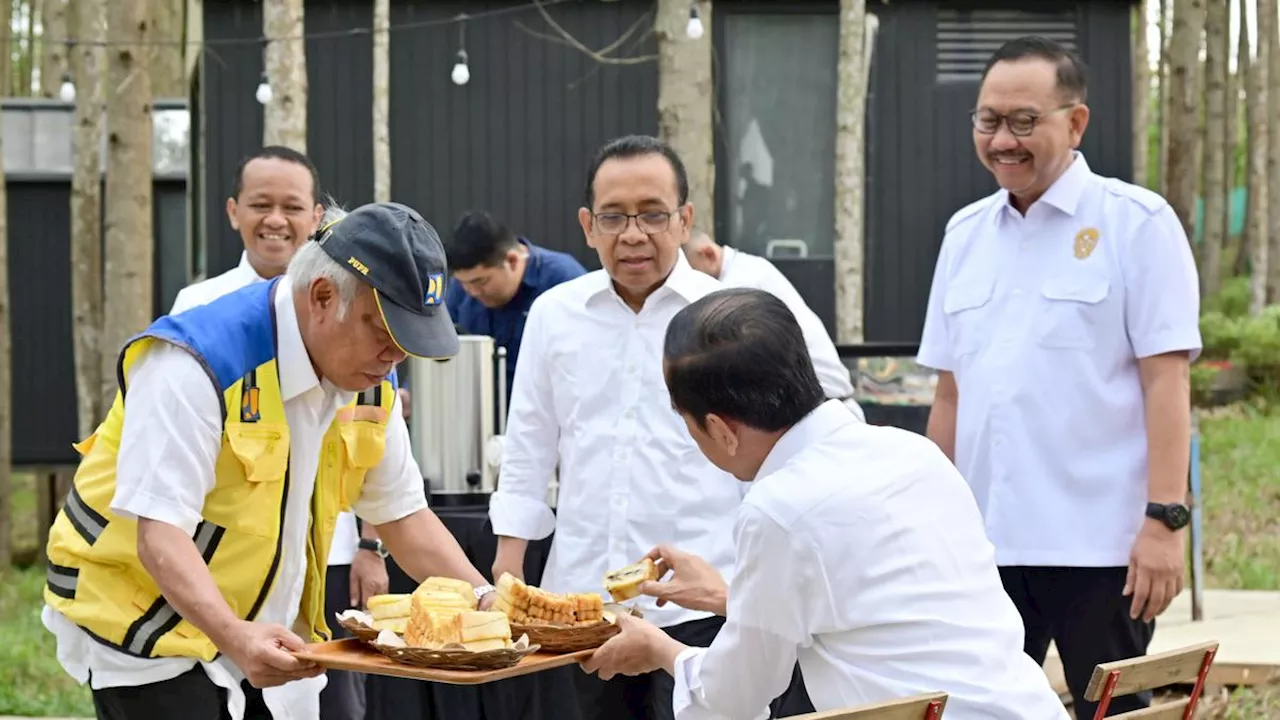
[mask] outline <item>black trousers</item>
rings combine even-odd
[[[1129,618],[1130,598],[1122,595],[1128,568],[1049,567],[1009,566],[999,568],[1004,587],[1021,614],[1025,628],[1024,651],[1043,666],[1051,639],[1056,644],[1063,667],[1066,682],[1073,699],[1075,716],[1080,720],[1091,720],[1098,704],[1084,700],[1084,691],[1097,664],[1145,655],[1154,631],[1154,624]],[[1113,698],[1107,716],[1148,707],[1151,700],[1150,692]]]
[[[364,720],[366,712],[365,674],[329,668],[326,672],[327,682],[320,696],[320,720]],[[350,565],[337,565],[328,567],[326,572],[325,617],[335,639],[346,637],[350,634],[338,624],[335,616],[350,607]]]
[[[171,720],[177,718],[185,720],[227,720],[231,717],[226,705],[226,691],[212,682],[202,668],[198,665],[174,679],[146,685],[93,690],[93,699],[97,719],[102,720]],[[252,687],[246,682],[241,682],[246,701],[245,720],[272,720],[272,715],[264,703],[261,690]]]
[[[672,702],[674,679],[663,670],[638,676],[617,676],[606,682],[596,676],[579,671],[575,674],[581,711],[581,720],[674,720]],[[713,617],[680,624],[665,629],[673,638],[689,646],[709,647],[724,623],[724,618]],[[793,674],[791,687],[770,705],[772,719],[814,711],[797,666]]]

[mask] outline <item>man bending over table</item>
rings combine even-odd
[[[839,400],[825,400],[795,317],[781,300],[761,290],[736,288],[712,292],[676,313],[665,332],[664,375],[673,405],[703,453],[715,465],[752,485],[736,515],[734,576],[727,587],[717,571],[694,555],[661,546],[650,553],[671,580],[646,583],[641,591],[659,600],[727,617],[722,630],[708,648],[688,648],[643,620],[619,617],[621,630],[583,665],[603,678],[664,669],[674,677],[673,710],[676,720],[765,718],[769,702],[787,688],[797,659],[816,710],[844,708],[928,692],[946,692],[948,720],[1065,720],[1067,713],[1042,670],[1022,652],[1022,621],[1002,586],[975,501],[957,470],[929,439],[904,430],[863,424]]]

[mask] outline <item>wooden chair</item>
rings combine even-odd
[[[787,718],[783,720],[940,720],[947,700],[947,693],[929,693],[860,707],[811,713]]]
[[[1172,720],[1176,718],[1191,720],[1201,696],[1206,678],[1218,648],[1218,642],[1209,642],[1157,654],[1100,664],[1095,668],[1085,693],[1085,698],[1099,703],[1093,720],[1102,720],[1113,697],[1122,696],[1175,684],[1194,681],[1192,692],[1188,698],[1114,716],[1111,720]]]

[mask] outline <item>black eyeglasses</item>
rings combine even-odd
[[[671,217],[679,212],[679,209],[670,212],[656,211],[648,211],[636,214],[629,214],[613,212],[599,213],[592,213],[595,223],[596,229],[605,234],[619,234],[624,232],[630,220],[634,218],[638,229],[642,232],[648,234],[657,234],[669,230]]]
[[[974,110],[970,113],[974,128],[981,134],[995,134],[1003,122],[1013,136],[1024,137],[1031,135],[1037,125],[1045,116],[1075,107],[1076,103],[1070,103],[1053,109],[1042,115],[1027,111],[1018,111],[1008,114],[1002,114],[987,110]]]

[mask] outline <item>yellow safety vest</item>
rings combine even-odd
[[[164,316],[123,348],[119,363],[120,389],[107,416],[92,435],[75,446],[82,456],[71,490],[49,533],[46,602],[100,642],[137,657],[190,657],[208,661],[220,653],[210,639],[171,607],[137,557],[136,521],[115,515],[109,508],[115,493],[116,462],[125,414],[125,373],[156,342],[171,342],[192,352],[205,366],[222,395],[225,422],[214,487],[208,494],[193,540],[234,615],[253,621],[276,582],[281,556],[281,530],[289,484],[290,435],[279,384],[274,343],[273,281],[251,286],[177,316]],[[311,503],[304,590],[295,630],[302,629],[304,640],[319,641],[332,637],[324,613],[326,565],[337,516],[359,498],[366,472],[382,460],[386,429],[395,398],[395,386],[389,378],[343,407],[325,434]]]

